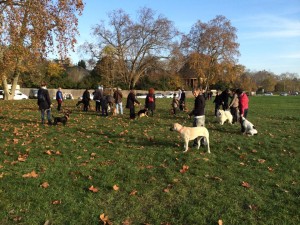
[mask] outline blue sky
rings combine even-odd
[[[113,0],[106,1],[98,0],[85,0],[85,9],[82,16],[79,19],[79,28],[80,36],[77,38],[78,42],[78,46],[84,42],[91,40],[91,28],[102,20],[108,21],[108,13],[117,9],[123,9],[126,13],[130,14],[132,19],[136,19],[137,11],[142,7],[147,7],[153,9],[158,15],[160,14],[173,21],[178,30],[188,34],[192,26],[199,20],[206,22],[214,18],[218,15],[222,15],[231,21],[232,25],[238,29],[237,33],[241,56],[239,58],[239,63],[245,66],[252,71],[266,70],[274,73],[278,75],[287,72],[300,74],[300,0],[199,0]],[[84,58],[76,52],[71,54],[72,61],[75,63]]]

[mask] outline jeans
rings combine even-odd
[[[123,112],[122,102],[119,103],[116,103],[116,112],[117,114],[121,114],[122,116]]]
[[[194,127],[205,127],[205,115],[201,115],[203,116],[198,116],[194,117],[193,126]],[[201,144],[204,145],[205,145],[206,141],[206,139],[204,138],[201,139]],[[194,146],[197,146],[198,144],[198,140],[196,139],[198,138],[194,139]]]
[[[44,123],[45,117],[45,110],[47,114],[47,118],[48,122],[51,122],[51,109],[46,109],[48,110],[42,109],[41,110],[41,117],[42,123]]]

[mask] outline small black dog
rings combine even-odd
[[[148,117],[148,110],[146,109],[141,109],[138,113],[138,117],[140,117],[140,118],[145,116]]]
[[[65,126],[69,118],[69,116],[71,113],[71,111],[68,111],[64,113],[64,116],[60,117],[54,117],[53,115],[54,121],[53,125],[58,125],[56,124],[61,123]]]

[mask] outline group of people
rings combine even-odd
[[[219,90],[217,91],[216,96],[214,100],[215,106],[215,116],[217,116],[217,111],[222,108],[224,110],[230,110],[231,113],[233,117],[232,123],[235,123],[239,121],[239,119],[243,117],[246,118],[248,113],[248,106],[249,100],[247,94],[241,89],[226,89],[222,92]]]

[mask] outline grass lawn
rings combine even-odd
[[[177,122],[187,126],[192,126],[192,120],[187,118],[187,113],[179,113],[176,117],[169,115],[171,99],[157,99],[157,109],[154,116],[130,121],[127,108],[123,116],[101,117],[92,111],[85,113],[75,108],[75,100],[66,100],[63,106],[73,110],[69,121],[66,126],[40,126],[40,117],[35,100],[13,101],[0,101],[1,138],[0,143],[0,224],[71,224],[134,224],[168,225],[221,224],[299,224],[300,188],[299,172],[300,166],[299,154],[300,148],[300,96],[262,96],[251,97],[248,118],[256,127],[259,132],[257,136],[250,137],[241,135],[239,125],[219,125],[213,116],[214,106],[212,101],[207,102],[206,111],[206,124],[210,134],[211,154],[207,154],[207,148],[190,148],[189,152],[183,154],[183,143],[178,133],[169,131],[171,124]],[[192,108],[194,99],[188,99],[188,109]],[[52,115],[59,115],[54,108]]]

